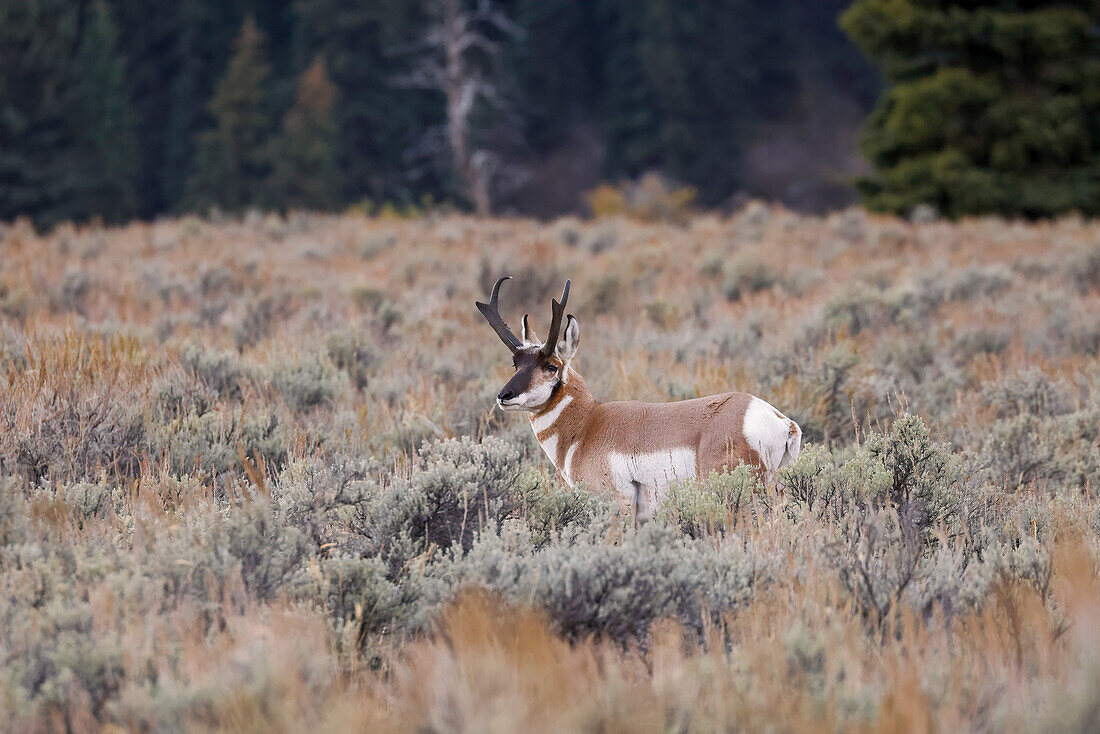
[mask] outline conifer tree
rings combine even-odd
[[[103,0],[98,0],[92,6],[76,61],[81,77],[79,99],[73,111],[73,122],[78,132],[78,156],[86,165],[72,175],[79,178],[74,183],[80,204],[71,214],[76,218],[99,216],[111,221],[119,221],[134,214],[136,202],[134,183],[136,168],[131,111],[125,93],[123,65],[116,52],[117,30],[107,5]]]
[[[138,157],[138,213],[146,217],[181,207],[189,176],[193,172],[198,134],[208,125],[207,105],[218,82],[224,73],[234,37],[238,34],[244,16],[238,1],[213,3],[208,0],[173,0],[169,2],[150,2],[146,0],[110,0],[120,32],[120,47],[126,63],[125,82],[134,115]]]
[[[272,130],[272,117],[269,106],[267,88],[271,72],[263,50],[264,36],[250,17],[245,20],[233,45],[233,55],[208,107],[214,123],[212,128],[201,133],[198,142],[196,167],[188,183],[188,204],[193,207],[216,205],[228,211],[237,211],[262,204],[270,171],[269,140]]]
[[[318,56],[300,76],[296,101],[283,118],[279,135],[273,140],[271,155],[273,168],[269,190],[272,204],[282,209],[296,208],[325,209],[335,207],[338,189],[334,148],[335,134],[333,111],[335,88],[328,76],[323,59]]]
[[[398,50],[421,39],[424,31],[423,3],[406,0],[296,0],[298,43],[306,60],[319,51],[338,93],[333,113],[336,127],[336,155],[343,191],[342,199],[417,200],[410,187],[418,186],[417,194],[430,192],[434,182],[430,176],[420,173],[415,181],[410,170],[426,168],[416,151],[410,152],[426,128],[439,123],[444,115],[438,104],[424,91],[395,88],[395,79],[405,71]]]
[[[113,222],[131,215],[134,206],[132,133],[128,105],[122,82],[122,66],[115,49],[116,31],[107,6],[102,0],[83,8],[61,0],[40,0],[34,3],[0,0],[0,220],[28,214],[42,227],[68,219],[81,221],[97,216]]]
[[[607,137],[609,174],[638,175],[649,169],[658,169],[684,181],[698,185],[705,201],[718,201],[739,186],[737,158],[756,129],[787,109],[795,87],[787,29],[791,6],[784,0],[776,0],[765,5],[755,0],[701,0],[688,4],[667,0],[641,0],[631,3],[609,0],[599,3],[599,22],[605,28],[603,65],[605,126]]]
[[[878,175],[860,182],[869,209],[905,213],[918,204],[929,204],[951,217],[983,213],[1042,217],[1072,210],[1100,214],[1100,34],[1095,0],[1022,3],[1012,0],[979,3],[956,1],[857,0],[841,19],[844,29],[880,67],[889,84],[865,129],[861,147],[875,167]]]

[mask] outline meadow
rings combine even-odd
[[[215,221],[191,217],[117,227],[63,225],[40,235],[26,221],[0,225],[0,731],[17,732],[1090,732],[1100,723],[1100,223],[1070,217],[1036,224],[992,218],[914,223],[853,209],[817,218],[754,202],[732,216],[698,215],[677,223],[608,217],[541,222],[457,216],[261,215]],[[636,527],[611,498],[563,486],[538,448],[524,417],[497,412],[492,399],[511,373],[509,355],[473,306],[507,272],[501,310],[514,326],[528,312],[541,333],[566,277],[582,336],[577,365],[598,399],[674,400],[736,389],[761,395],[802,425],[806,447],[775,488],[760,486],[744,468],[677,487],[654,520]]]

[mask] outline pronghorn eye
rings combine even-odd
[[[558,367],[553,364],[547,364],[543,366],[543,370],[549,374],[553,374],[558,371]]]

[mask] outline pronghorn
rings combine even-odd
[[[764,400],[745,393],[734,392],[671,403],[596,402],[581,376],[571,365],[579,343],[578,321],[569,314],[562,334],[562,319],[571,283],[567,280],[560,301],[552,300],[552,318],[546,343],[540,342],[530,328],[526,313],[522,320],[521,338],[517,338],[499,314],[498,298],[501,285],[510,275],[497,279],[488,303],[476,302],[477,307],[512,353],[516,373],[497,395],[497,406],[504,411],[526,411],[538,442],[565,482],[572,486],[581,482],[591,489],[605,488],[615,491],[623,507],[633,509],[636,519],[650,518],[675,481],[708,475],[741,463],[752,464],[768,482],[774,482],[777,470],[797,458],[803,436],[800,427]]]

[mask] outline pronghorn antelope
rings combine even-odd
[[[623,506],[633,509],[636,519],[650,518],[675,481],[707,475],[741,463],[751,464],[768,482],[774,482],[777,470],[794,460],[800,451],[802,432],[798,425],[761,398],[737,392],[670,403],[596,402],[582,378],[571,365],[580,340],[577,318],[568,314],[562,334],[562,319],[571,283],[567,280],[560,301],[552,300],[552,316],[547,340],[541,343],[530,328],[527,314],[522,319],[521,335],[518,339],[499,314],[498,298],[501,285],[510,275],[497,279],[488,303],[476,302],[477,307],[513,355],[515,374],[497,395],[497,406],[506,411],[527,411],[536,439],[567,484],[584,483],[589,489],[608,488],[617,494]]]

